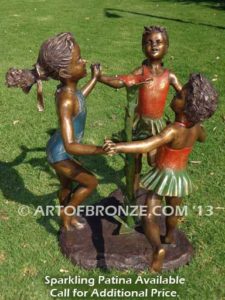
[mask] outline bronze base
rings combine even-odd
[[[77,265],[86,269],[91,269],[96,268],[125,270],[130,269],[137,271],[142,271],[148,269],[152,259],[152,248],[144,235],[141,226],[134,231],[128,234],[118,234],[120,229],[120,223],[107,216],[101,217],[92,216],[94,217],[83,217],[85,224],[84,228],[67,231],[61,228],[59,242],[62,253],[71,260],[73,264]],[[180,230],[176,230],[175,235],[176,245],[162,245],[167,249],[162,271],[175,269],[188,263],[193,255],[193,250],[192,246],[184,234]],[[97,204],[105,207],[110,205],[118,207],[123,202],[123,196],[121,190],[117,190]],[[146,190],[140,189],[137,194],[137,204],[143,204],[146,196]],[[165,234],[165,218],[163,215],[160,219],[160,224],[162,236]]]

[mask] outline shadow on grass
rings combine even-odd
[[[50,174],[50,176],[55,177],[54,172],[48,163],[46,157],[40,158],[32,158],[29,160],[25,161],[28,152],[45,152],[45,148],[37,148],[29,149],[24,146],[21,146],[21,152],[13,161],[9,162],[0,161],[0,171],[1,177],[0,184],[0,188],[5,198],[19,203],[22,205],[33,207],[32,211],[39,211],[40,206],[45,213],[47,210],[47,206],[52,206],[59,205],[54,202],[57,196],[56,193],[59,188],[59,183],[56,187],[56,191],[43,195],[36,195],[27,188],[22,177],[16,169],[16,166],[22,164],[28,164],[32,166],[32,168],[39,168],[43,172]],[[95,172],[103,178],[99,180],[101,184],[112,183],[112,177],[114,181],[120,188],[122,187],[121,178],[123,175],[123,169],[118,172],[116,177],[115,175],[115,170],[108,166],[106,158],[102,156],[83,156],[82,159],[85,167],[87,166],[90,170]],[[45,227],[46,231],[54,235],[58,235],[58,231],[53,226],[52,222],[59,223],[59,218],[56,214],[52,215],[51,214],[47,216],[43,215],[36,221],[42,226]],[[92,196],[96,202],[101,200],[101,196],[96,191]],[[36,186],[40,183],[36,182]]]
[[[116,171],[113,167],[109,166],[105,155],[99,155],[97,156],[79,156],[79,160],[85,168],[86,168],[92,172],[96,173],[100,178],[99,180],[99,184],[109,184],[113,181],[118,187],[123,188],[124,188],[124,184],[121,180],[122,177],[124,177],[124,170],[122,167],[121,169]]]
[[[12,200],[21,204],[22,205],[31,206],[36,210],[40,205],[44,210],[47,205],[53,205],[55,197],[55,192],[50,193],[45,195],[36,195],[29,190],[25,185],[23,179],[15,167],[23,163],[25,159],[28,152],[32,151],[43,151],[43,148],[29,149],[21,145],[21,152],[12,162],[8,162],[0,161],[0,171],[1,177],[0,184],[0,188],[5,198]],[[30,161],[26,161],[25,164],[30,164],[34,167],[41,167],[43,171],[53,175],[53,174],[47,164],[45,158],[38,158],[36,159],[31,159]],[[44,216],[36,221],[46,228],[47,231],[55,235],[57,232],[50,223],[53,218],[56,222],[57,216],[44,217]],[[36,184],[38,185],[38,181]]]
[[[104,11],[105,16],[109,18],[115,18],[124,17],[117,13],[126,13],[130,14],[144,16],[159,19],[172,21],[182,23],[196,25],[205,26],[220,29],[224,30],[225,28],[225,26],[220,26],[208,24],[200,22],[195,22],[187,21],[182,19],[176,18],[172,18],[150,14],[137,12],[129,10],[116,9],[112,8],[105,8]]]
[[[166,3],[170,2],[184,4],[184,5],[195,4],[209,7],[213,9],[221,10],[225,10],[225,3],[224,1],[208,0],[165,0],[153,0],[153,2],[158,2],[156,3],[163,2],[161,3],[166,2]]]

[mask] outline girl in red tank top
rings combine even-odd
[[[107,141],[104,146],[104,150],[110,154],[119,153],[146,153],[154,149],[158,149],[156,157],[156,166],[146,174],[142,181],[143,186],[149,190],[149,193],[146,201],[147,209],[147,216],[143,216],[143,225],[146,236],[153,248],[153,258],[150,264],[151,270],[158,272],[163,268],[163,263],[165,255],[165,249],[162,244],[164,243],[171,244],[176,244],[174,233],[177,224],[178,218],[176,214],[176,207],[181,204],[181,197],[188,195],[192,192],[192,183],[186,171],[186,167],[188,162],[188,157],[196,141],[204,142],[205,136],[204,131],[201,125],[201,122],[212,116],[216,109],[218,96],[211,83],[200,74],[193,74],[186,85],[182,89],[173,99],[171,103],[171,107],[175,113],[175,122],[169,125],[159,134],[145,140],[127,143],[119,143],[117,144]],[[166,234],[161,240],[160,235],[160,229],[158,225],[155,213],[155,208],[160,205],[164,196],[172,213],[166,217]]]
[[[99,81],[107,85],[115,88],[119,88],[139,83],[140,78],[138,77],[141,75],[145,78],[152,78],[149,82],[139,86],[139,93],[136,111],[136,115],[133,126],[133,140],[139,140],[147,138],[157,134],[162,131],[165,126],[163,119],[163,116],[170,84],[178,93],[182,87],[175,75],[167,69],[164,68],[162,60],[167,52],[169,44],[169,40],[167,32],[165,28],[157,26],[151,26],[149,27],[144,27],[144,31],[142,37],[142,50],[146,58],[140,67],[136,68],[132,73],[127,75],[113,76],[112,77],[103,75],[99,78]],[[142,155],[138,153],[135,164],[136,165],[134,185],[134,191],[138,190],[140,178]],[[148,153],[147,157],[150,166],[154,161],[154,153]]]
[[[137,112],[140,116],[148,117],[152,119],[157,119],[162,118],[163,115],[170,83],[169,82],[169,70],[165,69],[162,74],[156,77],[150,82],[143,85],[139,88],[139,92]],[[148,67],[144,65],[143,68],[143,72],[146,77],[153,78],[152,73]]]

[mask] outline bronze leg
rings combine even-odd
[[[142,154],[136,154],[135,157],[135,168],[134,185],[134,195],[139,188],[140,184],[140,175],[142,167]]]
[[[57,175],[61,185],[61,187],[58,193],[58,197],[59,199],[60,205],[65,206],[70,200],[69,198],[72,191],[72,180],[68,178],[61,174],[56,173],[58,174]]]
[[[72,195],[70,200],[67,204],[66,207],[61,210],[61,216],[64,226],[67,230],[71,229],[71,225],[73,226],[84,227],[72,216],[70,216],[65,213],[71,214],[73,211],[73,207],[75,208],[87,198],[94,190],[98,186],[98,182],[95,176],[88,171],[76,162],[71,160],[63,160],[65,161],[58,162],[52,165],[58,175],[63,176],[75,182],[79,183],[78,187]],[[72,207],[66,209],[67,206]]]
[[[150,192],[148,196],[146,201],[147,207],[147,216],[143,216],[143,225],[145,234],[153,249],[153,259],[150,268],[151,271],[156,272],[160,272],[162,268],[163,262],[165,255],[165,251],[162,247],[160,237],[160,229],[158,224],[157,221],[158,216],[154,214],[159,214],[161,206],[161,203],[162,197],[152,192]]]
[[[177,197],[166,197],[166,204],[172,208],[168,208],[168,212],[172,209],[174,213],[170,216],[167,216],[166,219],[166,230],[165,243],[172,244],[170,243],[175,244],[174,231],[177,225],[179,217],[180,216],[176,215],[176,207],[177,207],[181,204],[182,200],[181,198]]]

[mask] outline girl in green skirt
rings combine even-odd
[[[163,60],[168,50],[169,44],[169,39],[168,34],[165,28],[158,26],[143,27],[145,28],[142,37],[142,50],[146,58],[142,62],[141,66],[137,67],[134,71],[127,75],[109,76],[101,75],[98,80],[104,84],[114,88],[130,87],[134,77],[142,75],[143,77],[151,79],[141,85],[138,90],[138,95],[137,106],[135,110],[135,119],[133,125],[133,136],[132,140],[136,141],[145,139],[153,136],[162,131],[165,126],[163,118],[168,93],[171,85],[178,93],[182,88],[182,87],[176,75],[168,69],[164,67]],[[140,181],[140,177],[142,166],[142,154],[138,153],[135,157],[134,192],[138,190]],[[151,153],[147,153],[147,160],[150,166],[154,165],[155,157],[155,151],[151,151]]]
[[[159,272],[162,268],[165,255],[165,250],[161,243],[175,244],[174,231],[177,224],[178,218],[176,214],[176,207],[180,205],[182,197],[188,195],[192,192],[192,184],[186,170],[189,155],[196,141],[203,142],[205,139],[205,133],[203,128],[201,122],[212,116],[217,107],[218,95],[208,80],[200,74],[191,74],[188,83],[184,85],[181,91],[176,94],[171,103],[171,107],[175,113],[175,123],[169,124],[160,134],[144,140],[127,143],[114,143],[110,141],[105,142],[104,149],[108,154],[121,153],[145,153],[157,149],[156,160],[156,166],[142,179],[142,185],[150,191],[146,199],[147,211],[147,215],[143,217],[143,225],[145,234],[153,248],[153,258],[150,267],[151,271]],[[161,207],[161,200],[165,197],[167,205],[171,209],[171,213],[166,218],[166,234],[162,242],[160,238],[160,229],[157,223],[157,216]]]

